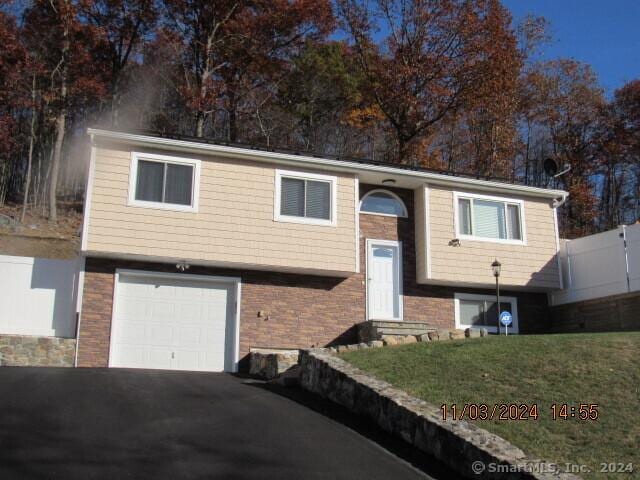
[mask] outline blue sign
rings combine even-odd
[[[512,315],[509,311],[504,311],[500,313],[499,318],[500,321],[503,326],[507,327],[511,325],[512,323]]]

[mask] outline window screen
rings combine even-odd
[[[138,160],[135,198],[136,200],[190,206],[192,202],[193,174],[193,166],[163,162],[143,160]]]
[[[497,326],[498,320],[498,313],[496,310],[496,301],[485,299],[481,300],[463,299],[459,299],[460,313],[460,324],[471,326]],[[513,313],[511,302],[500,302],[500,312],[505,311]]]
[[[306,210],[305,215],[306,217],[329,220],[330,218],[330,185],[328,182],[310,181],[306,181],[307,192],[306,193]]]
[[[505,202],[486,200],[475,198],[458,198],[458,230],[460,234],[489,239],[499,239],[522,240],[522,231],[520,205]]]
[[[282,178],[281,183],[281,215],[304,217],[305,209],[305,180],[287,178]]]
[[[474,226],[475,228],[474,235],[486,238],[501,239],[506,238],[504,215],[504,206],[502,203],[480,200],[474,200],[473,213]]]
[[[281,198],[280,215],[327,220],[331,220],[331,186],[330,182],[281,177]]]
[[[468,199],[459,199],[459,230],[461,234],[470,235],[472,234],[471,219],[471,201]]]
[[[163,196],[163,187],[164,167],[163,163],[138,160],[136,192],[135,199],[138,200],[156,202],[162,202]]]

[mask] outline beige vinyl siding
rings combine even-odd
[[[500,283],[506,286],[529,287],[543,290],[560,288],[559,281],[553,208],[549,199],[540,199],[533,197],[517,197],[509,193],[505,198],[524,200],[524,214],[526,234],[526,245],[517,245],[462,239],[459,247],[450,246],[449,242],[455,237],[454,212],[454,197],[452,189],[430,186],[429,191],[430,260],[431,264],[431,280],[424,275],[419,280],[424,283],[433,282],[459,283],[493,285],[494,280],[490,265],[496,257],[502,264]],[[424,245],[426,240],[417,238],[417,245]],[[482,193],[464,190],[467,194]],[[416,230],[417,237],[425,235]]]
[[[227,264],[245,264],[264,268],[328,270],[338,272],[355,272],[355,178],[347,174],[337,174],[337,227],[278,222],[274,221],[275,166],[271,164],[200,155],[183,155],[165,152],[147,152],[201,159],[200,190],[197,213],[128,206],[128,195],[131,155],[129,150],[110,148],[97,148],[93,188],[88,229],[87,251],[110,254],[143,255]]]

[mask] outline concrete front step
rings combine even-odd
[[[376,332],[379,337],[385,335],[399,335],[403,336],[410,335],[421,335],[437,329],[433,328],[406,328],[374,327],[374,331]]]
[[[434,329],[437,327],[434,327],[425,322],[409,321],[392,321],[374,320],[370,320],[368,323],[375,327],[386,327],[395,328],[401,326],[401,327],[422,328]]]

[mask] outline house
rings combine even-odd
[[[86,260],[83,271],[77,365],[233,371],[252,348],[297,348],[354,342],[357,323],[373,320],[422,322],[448,328],[484,325],[495,330],[495,288],[491,265],[495,257],[501,261],[502,309],[509,309],[514,316],[513,333],[537,332],[547,328],[547,292],[561,288],[556,207],[568,196],[566,192],[437,173],[363,161],[328,158],[216,144],[202,140],[91,129],[92,146],[81,247]]]

